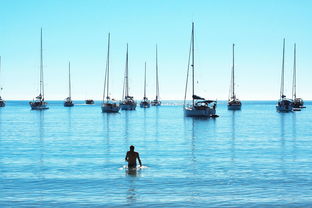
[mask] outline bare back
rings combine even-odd
[[[126,156],[125,160],[128,161],[128,165],[136,165],[136,161],[138,158],[138,160],[141,166],[141,161],[139,155],[139,153],[134,151],[128,151],[126,155]]]

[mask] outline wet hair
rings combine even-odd
[[[130,150],[134,150],[134,146],[132,144],[130,147]]]

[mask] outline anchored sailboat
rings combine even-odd
[[[68,68],[69,72],[69,96],[65,99],[64,103],[64,107],[70,107],[74,106],[74,103],[72,102],[71,95],[71,80],[70,65],[70,61],[69,63],[69,70]]]
[[[285,39],[283,39],[283,48],[282,65],[281,82],[280,94],[280,98],[276,106],[277,111],[282,112],[289,112],[293,111],[293,101],[290,99],[286,98],[286,96],[284,94],[284,67],[285,49]]]
[[[232,68],[231,79],[230,94],[228,102],[228,110],[239,110],[241,109],[241,105],[242,105],[240,100],[237,98],[236,97],[235,91],[234,70],[234,45],[235,47],[234,43],[232,48],[233,54],[233,61]]]
[[[110,46],[110,32],[108,35],[108,45],[107,58],[105,76],[104,83],[103,102],[101,108],[103,113],[115,113],[119,112],[120,108],[119,104],[113,99],[112,100],[109,96],[109,64]]]
[[[3,87],[2,89],[1,83],[0,81],[0,107],[5,107],[5,101],[2,99],[1,94]],[[0,74],[1,72],[1,55],[0,57]]]
[[[43,60],[42,43],[42,29],[41,27],[41,32],[40,49],[40,90],[39,95],[35,98],[37,99],[30,102],[29,103],[30,105],[32,110],[43,110],[48,109],[50,108],[46,105],[49,103],[45,102],[44,95],[44,87],[43,70]]]
[[[87,99],[86,101],[85,99],[85,104],[89,105],[93,105],[94,104],[94,100],[92,99]]]
[[[152,106],[159,106],[161,105],[161,101],[159,99],[159,86],[158,71],[158,55],[157,44],[156,46],[156,96],[155,101],[154,99],[151,103]]]
[[[294,44],[294,57],[293,74],[293,81],[292,92],[293,106],[293,110],[295,111],[299,111],[302,109],[300,108],[305,108],[304,105],[304,103],[302,99],[301,98],[297,98],[296,93],[296,44]]]
[[[121,110],[135,110],[137,105],[135,99],[134,101],[133,96],[130,96],[129,93],[129,88],[128,71],[128,44],[127,44],[126,61],[125,73],[124,78],[123,95],[123,99],[120,103],[120,106]]]
[[[143,99],[140,104],[140,107],[143,108],[149,108],[150,106],[150,102],[146,96],[146,61],[145,64],[145,71],[144,86],[144,95]]]
[[[212,100],[207,100],[199,96],[195,95],[194,84],[194,77],[195,73],[194,68],[194,23],[192,23],[191,47],[190,50],[188,67],[187,74],[186,84],[184,102],[184,112],[185,116],[194,117],[218,117],[216,114],[216,101]],[[191,68],[192,66],[192,104],[190,105],[186,105],[186,100],[187,88],[189,71],[190,61],[190,55],[192,59]]]

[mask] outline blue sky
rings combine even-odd
[[[17,99],[30,100],[37,95],[39,87],[39,68],[40,28],[43,27],[44,68],[46,100],[63,100],[67,95],[67,73],[68,61],[71,61],[72,71],[72,99],[102,98],[107,45],[107,33],[111,32],[111,61],[110,94],[117,99],[121,99],[125,62],[126,44],[129,43],[129,63],[130,93],[137,99],[142,99],[143,95],[144,62],[147,61],[147,94],[150,99],[155,98],[155,45],[158,44],[159,58],[160,93],[161,99],[183,99],[192,20],[195,22],[195,44],[196,90],[197,94],[210,99],[228,99],[231,64],[231,51],[232,43],[236,43],[236,72],[237,96],[243,100],[277,100],[279,95],[282,51],[282,39],[286,37],[285,87],[287,96],[291,96],[293,56],[293,44],[297,42],[297,96],[312,100],[311,90],[312,40],[311,22],[312,18],[312,1],[270,0],[257,1],[231,0],[210,1],[156,0],[145,1],[129,0],[48,0],[42,1],[0,0],[0,54],[2,58],[1,84],[4,89],[1,95],[6,99]]]

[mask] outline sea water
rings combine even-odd
[[[165,101],[163,106],[144,109],[138,108],[134,111],[122,111],[116,114],[101,113],[100,102],[93,105],[84,105],[81,101],[71,108],[63,107],[62,101],[49,101],[50,109],[45,111],[31,111],[27,102],[8,101],[6,107],[0,109],[0,207],[182,207],[312,207],[312,103],[306,103],[307,108],[300,112],[286,113],[278,113],[275,109],[275,102],[265,101],[243,102],[242,111],[228,111],[225,102],[218,102],[217,113],[220,117],[215,119],[184,118],[181,102]],[[128,173],[124,159],[130,145],[134,145],[140,155],[144,168]]]

